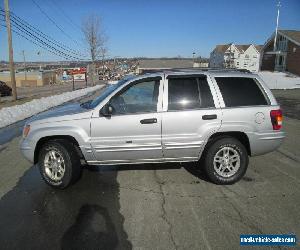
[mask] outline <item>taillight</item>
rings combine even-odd
[[[282,110],[278,109],[280,110],[271,110],[270,113],[271,121],[273,126],[273,130],[280,130],[282,126],[282,122],[283,118],[282,114]]]

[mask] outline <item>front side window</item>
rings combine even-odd
[[[110,104],[113,109],[113,114],[131,114],[138,113],[157,112],[157,105],[159,89],[159,80],[154,80],[152,81],[147,81],[139,82],[133,85],[128,88],[126,88],[117,94],[110,100]]]
[[[115,84],[111,84],[105,87],[99,96],[92,101],[87,105],[84,106],[87,108],[94,108],[98,105],[107,97],[111,94],[118,88],[134,77],[132,76],[126,76]]]
[[[168,111],[189,110],[194,109],[214,107],[213,98],[208,84],[206,78],[200,77],[189,77],[185,78],[170,78],[168,81]]]
[[[225,103],[226,107],[246,106],[261,105],[268,105],[268,102],[262,90],[258,85],[255,79],[251,78],[237,77],[216,77],[215,79],[218,85]]]

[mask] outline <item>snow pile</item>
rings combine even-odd
[[[108,84],[117,84],[119,82],[116,80],[111,80],[113,81],[108,81]]]
[[[55,95],[47,97],[43,97],[39,99],[35,99],[29,102],[20,105],[16,105],[11,107],[2,108],[0,111],[0,128],[32,116],[36,114],[46,110],[50,108],[64,103],[71,100],[85,95],[98,89],[103,86],[97,86],[91,87],[74,91],[68,92],[62,93],[64,94]]]
[[[290,75],[283,72],[275,72],[261,71],[263,72],[259,72],[258,74],[267,85],[270,89],[289,89],[300,88],[300,77],[298,77],[294,75]]]

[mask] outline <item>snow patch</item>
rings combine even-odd
[[[296,75],[289,74],[282,72],[275,72],[261,71],[263,72],[259,72],[258,74],[267,85],[270,89],[291,89],[300,88],[300,77],[294,76]]]
[[[119,82],[116,80],[111,80],[113,81],[108,81],[108,84],[117,84]]]
[[[97,85],[97,86],[87,88],[69,92],[66,92],[62,94],[45,97],[39,99],[35,99],[29,102],[19,105],[14,105],[16,106],[2,108],[0,111],[0,128],[4,127],[16,122],[32,116],[36,114],[46,110],[52,107],[60,105],[66,102],[88,94],[88,93],[92,92],[101,88],[102,86]]]

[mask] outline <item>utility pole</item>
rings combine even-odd
[[[87,72],[83,73],[85,74],[85,79],[86,89],[88,85],[87,82]]]
[[[40,59],[39,69],[40,73],[42,70],[41,61]],[[38,56],[41,56],[41,52],[39,50],[37,53]],[[41,57],[40,58],[41,60]]]
[[[24,67],[24,71],[25,81],[27,81],[27,70],[26,65],[25,52],[26,51],[22,50],[23,57]]]
[[[73,71],[72,73],[72,88],[73,92],[75,89],[74,76]]]
[[[5,10],[5,15],[7,30],[8,39],[9,55],[10,73],[11,79],[11,83],[13,98],[13,100],[17,100],[16,79],[15,81],[15,71],[13,57],[12,38],[11,29],[10,16],[9,9],[9,5],[8,0],[4,0]]]
[[[280,10],[281,4],[279,0],[277,6],[278,7],[277,11],[277,15],[276,26],[275,35],[274,42],[273,51],[276,51],[277,42],[278,28],[279,22]]]
[[[232,53],[232,44],[234,43],[231,43],[230,48],[230,52],[229,59],[230,57],[229,62],[229,68],[232,68],[232,56],[233,58]]]

